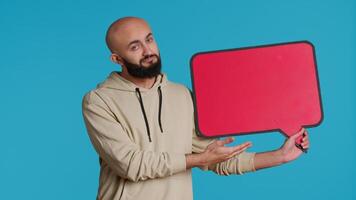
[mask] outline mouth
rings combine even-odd
[[[152,63],[157,60],[157,57],[155,55],[151,55],[153,56],[150,56],[146,58],[142,59],[141,63],[142,62],[147,63]]]

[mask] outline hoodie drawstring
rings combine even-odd
[[[146,114],[143,103],[141,94],[139,88],[136,88],[136,95],[138,92],[139,97],[139,101],[141,106],[141,110],[143,114],[145,122],[147,132],[149,140],[150,143],[151,141],[151,139],[150,130]]]
[[[142,113],[144,117],[146,128],[147,133],[149,140],[149,142],[152,142],[151,137],[149,125],[147,118],[147,116],[144,107],[142,98],[141,93],[139,89],[140,88],[136,88],[135,90],[138,95],[141,108]],[[158,87],[159,101],[159,105],[158,120],[160,128],[161,133],[163,133],[163,131],[161,119],[162,100],[162,95],[161,86]]]
[[[158,87],[159,99],[159,114],[158,119],[161,132],[162,134],[163,132],[163,130],[161,120],[161,114],[162,100],[162,95],[161,86]]]

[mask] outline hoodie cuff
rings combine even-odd
[[[173,153],[169,155],[171,156],[172,171],[172,174],[175,174],[181,172],[186,171],[186,159],[185,154],[177,154]]]
[[[254,161],[255,155],[257,153],[247,152],[242,152],[238,157],[238,173],[242,175],[243,174],[246,172],[255,171]]]

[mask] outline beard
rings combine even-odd
[[[131,63],[125,59],[123,59],[124,65],[127,69],[128,73],[132,76],[138,78],[151,78],[156,76],[160,74],[161,72],[161,61],[160,56],[159,56],[155,54],[153,55],[146,56],[140,60],[140,64],[139,65],[132,63]],[[157,61],[146,67],[142,66],[144,65],[142,64],[145,59],[151,58],[152,57],[156,57]]]

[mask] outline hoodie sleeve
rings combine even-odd
[[[83,97],[82,107],[83,115],[86,127],[91,141],[95,149],[101,158],[109,165],[111,169],[115,171],[118,176],[135,182],[148,179],[166,177],[186,170],[186,160],[184,154],[177,154],[165,152],[157,152],[141,150],[140,147],[131,141],[125,132],[119,121],[117,121],[115,115],[110,110],[103,100],[94,92],[91,92]]]

